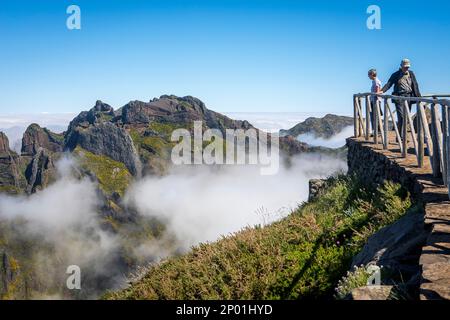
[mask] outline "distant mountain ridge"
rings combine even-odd
[[[302,134],[313,134],[315,137],[328,139],[335,135],[339,133],[345,128],[353,125],[353,117],[341,116],[332,114],[328,114],[321,118],[311,117],[302,122],[287,130],[280,130],[280,135],[285,136],[289,135],[292,136],[297,137]]]
[[[63,151],[68,151],[77,156],[85,154],[79,151],[86,151],[100,157],[105,157],[117,162],[125,164],[126,170],[136,177],[149,174],[164,174],[171,165],[170,152],[174,144],[170,139],[170,135],[173,130],[179,128],[184,128],[192,131],[192,121],[203,121],[205,129],[217,129],[224,133],[226,129],[246,129],[254,128],[248,121],[231,119],[226,116],[208,109],[200,99],[191,96],[179,97],[172,95],[164,95],[148,102],[132,101],[119,109],[115,110],[109,105],[99,100],[89,111],[83,111],[70,122],[67,131],[59,134],[53,132],[36,124],[31,124],[26,130],[22,137],[21,155],[8,149],[8,154],[15,155],[4,161],[4,168],[14,159],[16,167],[22,170],[16,170],[13,179],[0,179],[0,189],[21,193],[27,190],[32,191],[41,188],[45,188],[47,182],[53,181],[54,172],[53,164],[61,155]],[[280,148],[283,153],[289,156],[304,152],[314,152],[333,153],[334,151],[326,148],[309,146],[305,143],[298,141],[291,136],[280,137]],[[47,177],[44,181],[33,181],[32,176]],[[89,176],[96,177],[96,172],[90,172]],[[42,155],[48,160],[42,162]],[[3,141],[8,138],[4,135]],[[42,163],[41,167],[35,164]],[[10,183],[14,180],[15,184]]]

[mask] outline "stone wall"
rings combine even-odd
[[[360,176],[363,180],[370,184],[381,184],[384,180],[389,180],[400,184],[409,190],[414,197],[418,196],[422,193],[423,189],[422,185],[417,181],[417,177],[396,162],[391,159],[383,153],[375,152],[371,146],[362,143],[352,138],[347,139],[348,155],[347,159],[348,165],[348,173]]]
[[[349,138],[347,142],[348,152],[348,174],[356,174],[369,184],[381,184],[385,179],[402,184],[418,202],[422,203],[424,208],[417,226],[409,228],[402,227],[391,233],[398,239],[401,234],[409,231],[417,233],[414,237],[416,244],[422,243],[419,248],[419,257],[418,266],[421,270],[419,279],[420,283],[419,293],[421,299],[450,299],[450,203],[448,195],[448,188],[443,185],[442,178],[433,178],[430,162],[430,158],[426,155],[424,166],[420,168],[417,165],[417,159],[414,154],[408,153],[406,157],[402,157],[396,144],[389,145],[389,150],[385,150],[369,141],[363,139]],[[364,250],[368,252],[375,252],[379,248],[385,248],[385,244],[378,245],[373,241],[376,245],[371,250],[370,239]],[[394,248],[406,247],[404,246],[412,242],[404,239],[398,243],[393,245]],[[385,241],[388,237],[379,232],[380,243]],[[389,228],[395,228],[395,224]]]

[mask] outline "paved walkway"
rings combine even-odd
[[[417,163],[417,157],[413,154],[412,145],[406,158],[402,158],[397,144],[389,144],[388,150],[383,150],[382,145],[375,145],[373,141],[367,142],[362,138],[358,138],[353,140],[385,156],[388,160],[393,162],[404,168],[404,174],[414,181],[414,192],[418,199],[424,203],[425,209],[425,226],[429,235],[425,245],[422,249],[420,260],[420,264],[423,270],[420,291],[422,300],[433,299],[450,299],[450,202],[448,196],[448,189],[442,185],[442,178],[433,178],[429,156],[425,157],[424,168],[418,168]],[[395,135],[392,131],[389,136],[389,141],[395,141]]]

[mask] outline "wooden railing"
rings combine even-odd
[[[364,137],[367,142],[372,139],[375,144],[381,143],[386,151],[391,144],[398,145],[399,151],[403,157],[407,157],[409,142],[412,142],[412,150],[416,157],[418,167],[424,167],[425,147],[430,160],[433,176],[437,178],[442,177],[442,181],[445,186],[450,186],[450,99],[450,95],[432,95],[421,97],[405,97],[368,93],[354,94],[354,137]],[[396,103],[404,115],[402,123],[398,123],[398,116],[391,106]],[[395,132],[395,141],[389,141],[390,131]],[[416,112],[411,111],[414,104]]]

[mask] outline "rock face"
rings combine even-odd
[[[78,127],[86,128],[91,125],[111,121],[115,116],[113,108],[109,105],[98,100],[93,108],[88,111],[83,111],[76,117],[70,122],[68,130],[65,135],[65,141],[69,140],[72,133],[72,131]]]
[[[45,128],[41,128],[38,124],[31,124],[24,133],[22,141],[22,147],[21,152],[25,155],[34,156],[38,152],[39,148],[43,148],[48,150],[52,152],[62,152],[63,148],[63,135],[54,133],[49,130]]]
[[[26,189],[26,193],[29,194],[36,192],[38,189],[42,189],[46,187],[54,177],[56,175],[55,168],[52,157],[49,151],[43,148],[39,148],[36,153],[33,157],[25,172],[26,177],[28,183]]]
[[[3,154],[9,153],[10,152],[9,145],[9,141],[6,135],[2,132],[0,132],[0,155]]]
[[[7,137],[2,133],[0,133],[0,143],[2,147],[0,154],[0,192],[4,192],[12,194],[24,193],[25,192],[29,194],[34,193],[36,190],[45,188],[53,179],[56,174],[53,162],[54,157],[57,157],[62,149],[62,136],[53,133],[46,129],[41,128],[37,125],[30,125],[24,134],[23,142],[26,143],[22,149],[24,153],[20,156],[13,151],[9,150]]]
[[[223,130],[228,128],[233,129],[246,129],[253,128],[247,121],[233,120],[223,115],[207,109],[204,103],[200,100],[192,96],[180,97],[164,95],[158,99],[154,99],[148,103],[137,101],[131,101],[122,108],[121,123],[128,125],[132,125],[147,124],[152,122],[175,123],[187,124],[196,121],[204,121],[206,126],[210,128],[214,128]]]
[[[7,136],[2,132],[0,132],[0,192],[14,193],[12,194],[18,193],[19,189],[25,185],[25,182],[19,171],[20,161],[20,157],[16,153],[9,149],[9,142]]]
[[[67,149],[72,150],[78,145],[84,149],[97,155],[103,155],[109,157],[114,160],[124,163],[133,175],[138,176],[141,174],[141,164],[132,140],[128,133],[123,129],[109,122],[102,123],[96,123],[88,128],[76,127],[71,134],[70,139],[66,145]]]
[[[6,252],[1,252],[0,250],[0,297],[3,297],[8,291],[10,285],[14,280],[15,275],[12,269],[11,268],[9,258]]]
[[[322,179],[312,179],[310,180],[309,181],[309,194],[308,201],[312,201],[313,200],[319,196],[323,190],[326,184],[326,180]]]
[[[317,137],[328,139],[335,135],[339,133],[345,128],[353,125],[353,117],[340,116],[331,114],[327,114],[324,118],[319,118],[311,117],[300,123],[288,130],[280,130],[280,135],[288,135],[296,137],[302,134],[310,133]]]
[[[419,261],[421,249],[427,238],[427,233],[424,232],[423,212],[414,212],[406,215],[391,225],[384,228],[379,231],[370,238],[360,253],[353,258],[352,266],[367,265],[377,265],[381,267],[386,268],[395,275],[401,275],[404,282],[405,289],[412,296],[416,296],[420,281],[421,269],[419,265]]]
[[[353,260],[352,265],[354,266],[372,264],[380,265],[401,271],[407,273],[411,271],[409,264],[411,259],[416,259],[418,262],[418,256],[420,253],[420,249],[426,238],[427,234],[423,232],[424,225],[423,216],[423,212],[414,212],[406,215],[391,225],[384,228],[379,231],[370,238],[362,250]]]

